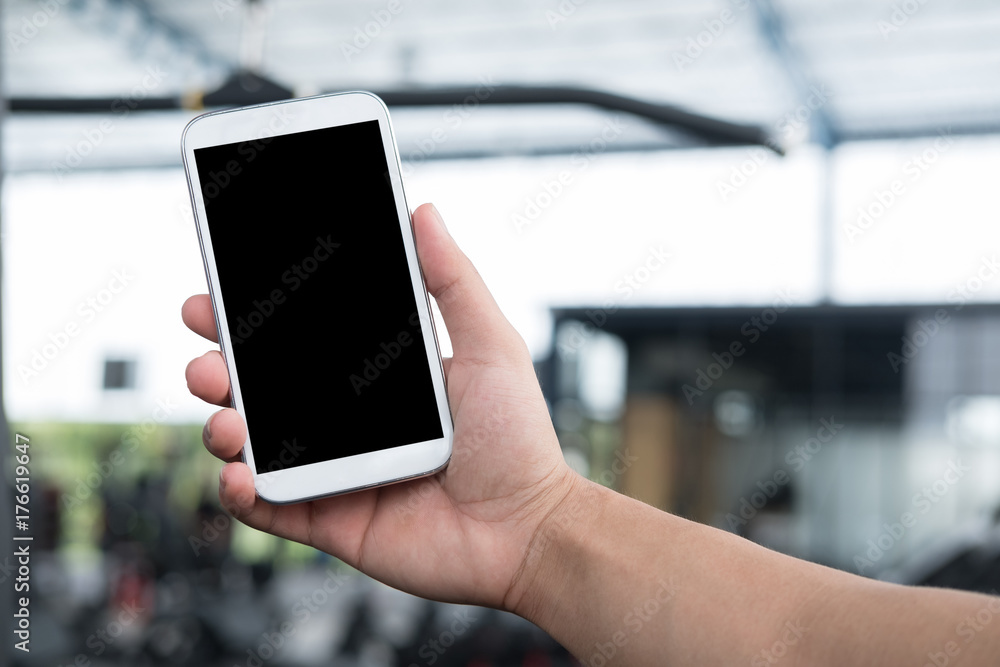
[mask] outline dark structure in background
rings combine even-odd
[[[1000,305],[840,306],[790,307],[779,302],[764,308],[560,309],[553,310],[555,343],[551,358],[538,367],[546,395],[553,407],[562,441],[582,448],[592,471],[607,470],[616,460],[587,429],[588,421],[602,421],[587,414],[582,370],[589,342],[603,335],[621,339],[627,359],[625,393],[620,419],[619,461],[623,451],[641,462],[610,478],[618,489],[665,510],[736,532],[783,551],[854,571],[856,546],[877,535],[843,522],[868,512],[899,516],[891,498],[910,500],[909,487],[894,478],[904,477],[911,443],[925,437],[942,440],[962,407],[954,397],[1000,394],[1000,360],[991,341],[1000,335]],[[929,557],[906,558],[896,578],[913,583],[937,583],[989,592],[1000,562],[1000,534],[992,524],[976,540],[942,537]],[[567,405],[584,415],[565,426],[558,417]],[[904,550],[900,548],[891,558],[898,562]],[[829,490],[838,476],[842,488]]]
[[[582,323],[585,337],[589,327],[621,338],[626,345],[628,362],[624,422],[626,446],[645,456],[650,449],[666,449],[667,467],[644,478],[624,480],[624,490],[666,510],[711,524],[713,517],[713,481],[708,477],[715,447],[716,400],[728,392],[741,392],[752,399],[743,418],[753,426],[774,419],[782,409],[793,408],[804,415],[857,417],[900,425],[903,414],[903,380],[887,361],[887,353],[898,349],[912,317],[925,309],[862,307],[781,307],[781,312],[773,308],[696,308],[626,309],[607,315],[601,327],[594,327],[594,314],[607,312],[602,309],[554,309],[556,333],[568,323]],[[554,405],[567,396],[573,386],[559,379],[573,373],[570,362],[557,344],[550,369],[547,396]],[[667,413],[671,418],[630,431],[630,423],[649,411]]]

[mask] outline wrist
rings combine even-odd
[[[522,549],[522,561],[503,600],[503,608],[544,627],[542,618],[549,607],[545,601],[554,596],[564,583],[560,579],[567,574],[565,559],[573,550],[572,546],[577,540],[577,536],[588,532],[585,526],[595,520],[595,510],[601,506],[603,493],[618,495],[584,478],[568,468],[553,495],[553,501],[536,527],[527,543]]]

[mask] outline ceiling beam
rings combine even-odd
[[[835,145],[839,140],[839,134],[825,100],[815,106],[810,102],[816,95],[815,90],[824,88],[806,68],[804,58],[789,41],[784,19],[771,0],[753,0],[750,4],[756,11],[758,31],[771,52],[776,57],[790,85],[795,92],[799,104],[806,105],[810,110],[809,122],[812,140],[828,148]]]

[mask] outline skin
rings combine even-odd
[[[778,554],[730,534],[665,513],[579,477],[565,465],[525,344],[501,313],[479,274],[454,242],[434,206],[424,205],[413,213],[415,239],[428,290],[437,301],[452,340],[454,357],[444,362],[455,432],[453,459],[447,469],[432,478],[294,505],[273,506],[256,497],[250,470],[237,459],[246,436],[242,418],[229,407],[214,414],[205,425],[204,442],[210,452],[227,463],[220,472],[220,498],[226,509],[248,526],[315,547],[392,586],[423,597],[492,607],[517,613],[544,628],[587,665],[769,665],[935,665],[995,665],[1000,655],[1000,599],[949,590],[908,588],[877,582]],[[229,406],[229,380],[221,354],[215,349],[189,363],[186,374],[191,393],[211,403]],[[186,300],[181,317],[193,331],[217,343],[214,316],[207,294]],[[977,614],[998,616],[996,623],[976,623]],[[982,630],[968,631],[968,617]]]

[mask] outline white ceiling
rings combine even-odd
[[[273,79],[304,93],[359,87],[375,89],[417,85],[469,84],[485,79],[507,84],[576,84],[681,106],[703,113],[772,127],[800,104],[811,85],[831,95],[821,111],[843,137],[929,132],[945,126],[977,131],[1000,130],[1000,4],[990,0],[769,0],[765,3],[742,0],[551,0],[547,2],[468,0],[382,0],[365,3],[323,0],[272,0],[265,3],[262,70]],[[170,95],[215,87],[239,61],[246,0],[51,0],[48,17],[37,0],[12,0],[3,4],[4,82],[8,96],[93,96],[126,94],[141,82],[150,66],[167,72],[155,95]],[[777,17],[777,47],[765,26],[767,16]],[[359,36],[367,28],[374,36],[367,45]],[[692,46],[698,40],[707,45],[698,53]],[[11,34],[31,37],[12,41]]]

